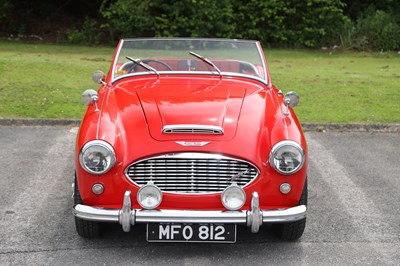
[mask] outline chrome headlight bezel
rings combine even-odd
[[[112,146],[106,142],[101,140],[93,140],[86,143],[81,150],[79,156],[79,161],[82,168],[88,173],[96,175],[100,175],[108,172],[114,165],[116,161],[116,158],[114,150]],[[93,157],[94,153],[99,153],[103,158],[103,169],[99,170],[94,170],[93,167],[88,166],[87,161],[92,154]]]
[[[279,173],[285,175],[291,175],[299,171],[303,167],[305,160],[305,156],[303,148],[297,143],[293,141],[289,140],[284,140],[274,145],[270,152],[269,158],[269,162],[271,166]],[[283,159],[281,156],[286,153],[297,161],[297,165],[290,170],[285,171],[279,166]]]

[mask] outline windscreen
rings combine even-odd
[[[113,79],[118,79],[126,75],[131,75],[147,73],[166,74],[170,74],[174,72],[182,74],[188,73],[230,75],[247,75],[260,78],[265,80],[265,66],[263,58],[256,41],[249,41],[218,39],[125,39],[122,43],[118,52],[113,69]]]

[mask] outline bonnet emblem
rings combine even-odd
[[[176,141],[177,144],[184,146],[200,146],[198,147],[204,146],[210,143],[211,142],[192,142],[180,141]]]

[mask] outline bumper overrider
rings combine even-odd
[[[80,219],[98,222],[110,222],[121,223],[124,232],[129,232],[133,224],[140,223],[204,223],[227,224],[245,224],[249,227],[253,233],[257,233],[260,227],[264,223],[280,223],[297,221],[306,217],[306,205],[301,205],[289,208],[270,210],[260,210],[259,203],[259,197],[257,192],[252,192],[251,209],[246,211],[215,211],[193,210],[152,210],[132,209],[130,196],[132,191],[125,191],[123,205],[122,209],[110,209],[98,208],[80,204],[75,205],[73,209],[73,214]]]

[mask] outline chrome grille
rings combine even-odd
[[[132,164],[125,171],[126,176],[133,182],[139,186],[145,185],[149,181],[153,181],[162,191],[178,193],[212,193],[222,191],[234,181],[240,186],[243,187],[247,185],[257,177],[259,173],[258,169],[253,165],[245,161],[219,155],[200,153],[181,153],[177,154],[169,154],[146,159]]]

